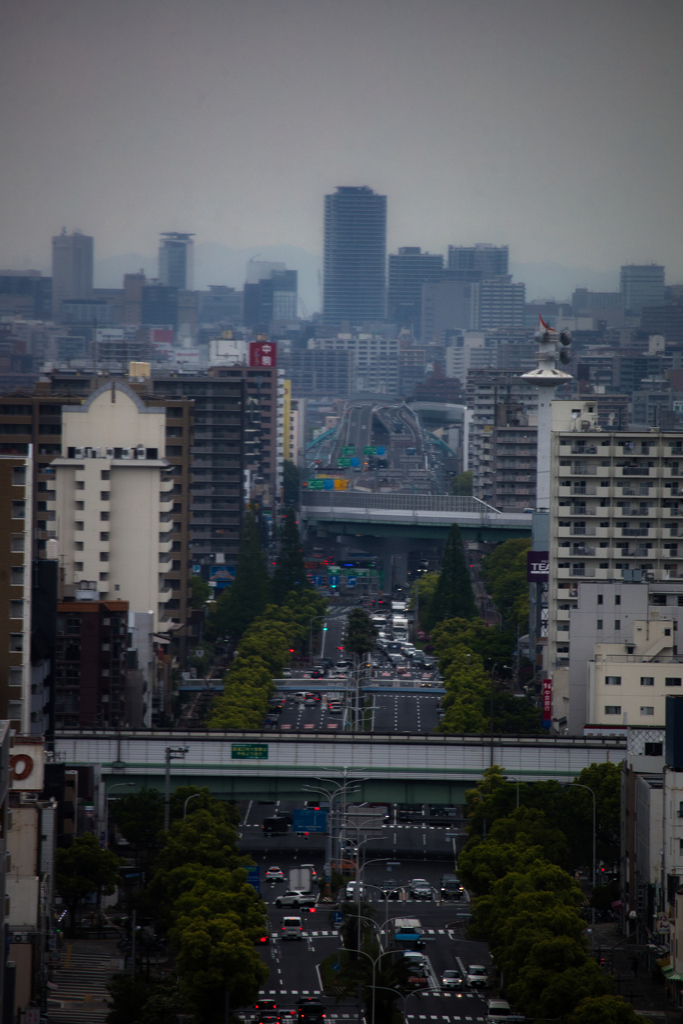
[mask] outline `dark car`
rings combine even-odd
[[[325,1019],[325,1007],[318,999],[312,998],[300,999],[297,1004],[298,1018],[299,1022],[308,1022],[308,1024],[317,1024]]]
[[[446,874],[442,876],[440,890],[442,899],[454,900],[458,900],[462,899],[464,892],[464,888],[455,874]]]

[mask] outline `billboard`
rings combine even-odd
[[[277,348],[276,344],[266,341],[249,342],[249,367],[277,367]]]
[[[234,581],[236,567],[221,565],[213,565],[209,567],[209,581],[216,584],[216,590],[220,590],[227,586],[231,586]]]
[[[532,583],[541,583],[548,582],[549,568],[549,553],[546,551],[529,551],[527,554],[527,582]]]
[[[542,724],[544,728],[550,728],[552,720],[552,679],[544,679],[542,682]]]

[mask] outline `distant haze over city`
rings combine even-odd
[[[98,283],[119,284],[122,269],[156,272],[154,253],[159,230],[195,232],[198,284],[240,283],[245,255],[292,246],[300,255],[286,262],[301,271],[304,302],[319,308],[316,261],[322,248],[322,197],[339,184],[366,184],[388,198],[388,252],[406,244],[444,253],[448,244],[509,243],[516,278],[526,280],[529,297],[567,298],[574,286],[614,287],[617,268],[624,263],[662,263],[670,283],[683,279],[680,135],[677,131],[682,71],[678,52],[683,16],[681,4],[664,0],[655,9],[633,1],[533,0],[482,5],[471,0],[345,0],[332,4],[300,0],[186,4],[173,0],[93,6],[78,0],[63,0],[58,8],[15,5],[3,11],[0,54],[8,94],[0,166],[4,200],[0,217],[0,267],[48,267],[50,237],[67,224],[95,237]],[[143,254],[109,275],[105,264],[126,253]]]

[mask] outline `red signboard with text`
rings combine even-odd
[[[249,343],[249,367],[277,367],[277,348],[276,344],[266,341],[258,341]]]
[[[544,728],[550,728],[552,720],[552,679],[544,679],[542,682],[542,724]]]

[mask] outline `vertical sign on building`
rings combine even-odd
[[[542,727],[549,729],[552,721],[552,679],[544,679],[542,682]]]
[[[249,367],[267,367],[269,368],[277,366],[277,345],[268,341],[256,341],[249,344]]]

